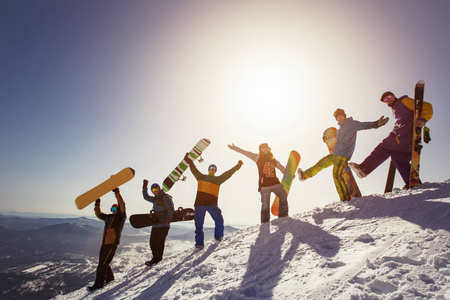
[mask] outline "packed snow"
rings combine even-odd
[[[117,275],[115,281],[92,293],[84,288],[55,299],[259,299],[450,299],[450,179],[439,183],[425,183],[419,188],[405,191],[397,189],[387,195],[370,195],[344,203],[338,202],[300,214],[239,230],[225,236],[222,242],[209,241],[202,251],[195,252],[193,246],[181,245],[179,252],[171,250],[162,262],[152,268],[143,265],[145,257],[138,254],[129,270]],[[289,201],[309,201],[305,199],[289,199]],[[119,261],[112,261],[113,270]]]

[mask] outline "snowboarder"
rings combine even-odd
[[[158,263],[162,260],[165,247],[165,242],[170,228],[170,224],[174,211],[174,204],[171,196],[165,193],[157,183],[151,184],[151,190],[154,196],[150,196],[148,193],[148,180],[144,179],[143,182],[143,198],[153,204],[153,209],[159,220],[159,224],[153,225],[150,236],[150,242],[149,242],[153,257],[150,261],[146,261],[145,264],[150,267]]]
[[[388,122],[389,118],[380,117],[379,121],[369,122],[362,122],[355,120],[351,117],[347,117],[344,110],[338,108],[333,114],[340,127],[336,133],[336,144],[333,149],[333,152],[323,158],[316,164],[312,167],[304,171],[300,167],[298,170],[299,180],[302,181],[312,177],[325,168],[334,165],[333,170],[333,177],[336,189],[339,195],[341,201],[346,201],[351,199],[351,197],[346,183],[342,175],[347,164],[354,152],[357,134],[357,131],[378,128],[384,125]]]
[[[119,188],[115,188],[113,191],[117,200],[117,204],[113,204],[111,208],[111,214],[106,214],[101,211],[100,206],[101,199],[96,199],[94,210],[97,217],[101,220],[105,222],[105,224],[99,258],[99,262],[96,273],[96,279],[94,285],[87,288],[91,291],[101,288],[103,288],[104,284],[114,280],[114,276],[110,264],[114,257],[117,247],[120,242],[121,233],[126,219],[126,212],[125,203],[120,193]]]
[[[189,157],[189,153],[187,153],[184,159],[189,165],[192,173],[198,182],[198,189],[194,205],[195,211],[195,218],[194,216],[196,230],[195,231],[195,246],[198,251],[204,248],[204,235],[203,228],[206,211],[210,214],[215,223],[215,229],[214,236],[217,241],[221,241],[224,234],[224,221],[221,210],[218,206],[218,197],[220,185],[230,178],[235,172],[241,168],[243,162],[239,161],[234,167],[219,176],[215,176],[217,169],[216,165],[212,164],[208,167],[208,173],[207,175],[200,173],[193,162]]]
[[[280,200],[278,218],[288,217],[288,210],[287,193],[282,185],[276,175],[276,168],[278,168],[284,175],[286,171],[285,167],[278,161],[274,157],[267,143],[264,143],[259,146],[259,154],[253,153],[242,149],[234,145],[235,144],[228,145],[229,148],[246,156],[255,162],[256,162],[259,174],[258,189],[261,195],[261,223],[265,223],[270,221],[270,197],[272,191]]]
[[[380,100],[388,105],[392,110],[395,121],[393,129],[390,133],[371,153],[361,164],[349,163],[350,168],[355,171],[359,178],[363,178],[367,176],[390,156],[405,183],[405,188],[409,188],[409,182],[411,166],[410,164],[411,158],[413,133],[414,127],[414,121],[415,100],[405,95],[398,99],[391,91],[383,93]],[[433,112],[432,105],[427,102],[423,102],[422,114],[416,125],[422,127],[432,118]]]

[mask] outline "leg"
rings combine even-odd
[[[270,220],[270,193],[271,193],[270,189],[266,188],[261,188],[260,192],[261,196],[261,223],[269,222]]]
[[[396,168],[399,172],[406,185],[410,186],[409,185],[411,166],[410,162],[411,160],[411,153],[399,152],[392,152],[391,155],[392,160]]]
[[[287,197],[287,193],[282,184],[278,185],[273,191],[275,195],[279,197],[279,210],[278,217],[288,217],[288,210],[289,212]]]
[[[165,247],[165,243],[170,227],[161,227],[156,229],[155,233],[156,231],[155,246],[154,251],[153,262],[156,263],[160,262],[162,260]]]
[[[204,206],[196,206],[195,209],[195,214],[194,218],[196,230],[195,231],[195,240],[196,246],[203,246],[204,244],[204,236],[203,227],[205,216],[206,211],[206,207]]]
[[[224,235],[224,221],[221,210],[220,209],[217,205],[212,205],[210,206],[206,206],[208,211],[215,223],[215,232],[214,236],[216,240],[221,240]]]
[[[332,165],[333,165],[335,156],[332,154],[330,154],[320,160],[312,167],[304,171],[304,175],[305,179],[311,178],[322,170]]]
[[[338,156],[336,156],[335,162],[333,170],[333,177],[337,192],[338,192],[341,201],[351,200],[350,199],[350,195],[348,189],[347,183],[345,181],[343,177],[343,173],[348,160],[346,157]]]
[[[372,152],[359,166],[360,170],[367,176],[389,157],[390,157],[391,153],[391,151],[386,148],[383,143],[380,143]]]
[[[111,244],[109,245],[102,245],[101,250],[100,248],[99,263],[97,268],[96,277],[96,278],[94,286],[96,288],[102,288],[104,285],[108,268],[110,268],[110,264],[115,254],[116,249],[118,245]],[[112,274],[112,269],[111,272]]]

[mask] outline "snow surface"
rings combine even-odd
[[[222,242],[209,241],[201,252],[194,252],[192,243],[188,249],[184,244],[179,253],[173,252],[152,269],[142,265],[142,256],[136,257],[135,264],[126,272],[119,274],[114,282],[91,294],[85,288],[55,299],[251,299],[450,299],[450,179],[439,183],[426,183],[417,189],[405,191],[397,190],[385,195],[369,195],[346,203],[338,202],[284,219],[276,219],[268,223],[239,230],[225,236]],[[309,201],[306,199],[288,199],[292,201]]]

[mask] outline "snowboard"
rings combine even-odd
[[[153,210],[148,214],[135,214],[130,216],[130,222],[133,227],[137,229],[147,227],[154,225],[159,224],[157,216]],[[172,218],[170,223],[175,222],[193,220],[195,213],[194,209],[190,208],[185,208],[179,207],[178,210],[175,210]]]
[[[185,180],[181,177],[184,172],[190,165],[183,159],[167,177],[163,182],[163,190],[167,193],[178,180]],[[205,138],[199,141],[193,148],[189,153],[190,158],[193,160],[197,159],[202,153],[210,144],[210,140]]]
[[[422,147],[422,128],[416,126],[418,120],[421,116],[423,103],[425,82],[421,80],[416,83],[414,95],[415,102],[414,123],[415,128],[413,132],[412,156],[411,159],[411,167],[409,187],[412,188],[418,186],[420,182],[419,176],[420,164],[420,158]]]
[[[292,184],[295,174],[296,171],[300,161],[301,157],[299,153],[295,151],[291,151],[289,157],[286,167],[286,171],[283,177],[281,182],[288,195]],[[279,208],[279,197],[276,197],[273,203],[271,208],[271,212],[274,216],[278,216]]]
[[[80,210],[84,208],[97,199],[116,188],[125,183],[129,181],[134,177],[135,173],[134,169],[130,168],[125,168],[119,172],[90,190],[79,196],[75,199],[75,203],[78,209]]]
[[[349,164],[347,164],[344,169],[343,176],[344,181],[345,181],[351,198],[354,197],[361,197],[362,195],[354,177],[348,165]],[[330,127],[325,130],[323,134],[323,140],[324,142],[327,146],[330,153],[332,153],[337,140],[336,131],[338,130],[334,127]]]

